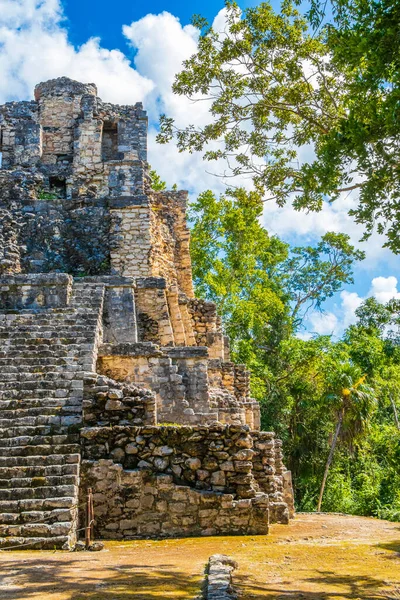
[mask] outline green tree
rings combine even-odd
[[[292,200],[295,209],[320,210],[325,198],[334,201],[340,193],[358,190],[358,204],[351,212],[357,222],[364,224],[367,237],[375,226],[387,235],[386,245],[396,252],[400,252],[400,206],[398,61],[398,7],[395,1],[379,3],[339,1],[333,4],[338,7],[336,25],[309,32],[309,25],[289,1],[284,0],[280,13],[275,13],[268,2],[242,12],[234,2],[228,1],[226,34],[222,35],[199,18],[193,20],[201,31],[197,53],[184,63],[184,70],[176,76],[173,91],[194,101],[210,100],[210,121],[202,128],[189,124],[183,129],[177,129],[172,118],[163,115],[158,141],[163,143],[175,138],[180,151],[204,151],[207,160],[228,159],[233,175],[250,174],[256,187],[265,200],[273,199],[280,205]],[[315,1],[309,16],[314,25],[319,16],[319,3]],[[376,65],[374,49],[383,46]],[[367,20],[372,13],[372,26]]]
[[[270,235],[260,223],[263,205],[257,193],[237,188],[218,198],[210,191],[204,192],[190,208],[191,234],[191,252],[196,293],[205,298],[216,302],[224,321],[224,326],[231,339],[233,359],[247,365],[252,371],[252,392],[263,404],[263,426],[276,426],[289,401],[290,393],[284,385],[288,374],[295,370],[302,370],[307,351],[299,350],[297,342],[290,342],[293,332],[300,328],[305,315],[311,307],[320,308],[324,301],[352,279],[352,264],[363,256],[350,245],[348,237],[341,234],[327,233],[315,247],[291,248],[276,237]],[[275,422],[271,416],[275,410]]]
[[[233,358],[250,367],[252,392],[261,403],[263,428],[274,430],[284,441],[288,467],[292,470],[298,507],[304,510],[316,510],[323,480],[322,507],[326,510],[339,510],[357,514],[382,516],[394,519],[400,519],[400,474],[397,467],[400,457],[400,438],[396,420],[400,406],[400,374],[399,303],[394,300],[383,306],[371,297],[357,309],[357,323],[348,328],[341,340],[335,342],[326,335],[303,340],[296,336],[309,307],[322,308],[322,302],[351,280],[353,263],[363,257],[350,245],[348,237],[330,233],[313,247],[292,248],[267,232],[261,225],[262,203],[257,193],[236,189],[218,198],[210,191],[204,192],[190,208],[192,231],[191,251],[197,293],[216,302],[224,318],[225,326],[233,341]],[[359,380],[364,376],[368,377],[368,386]]]
[[[149,173],[151,182],[151,186],[153,190],[158,191],[165,191],[167,188],[166,182],[162,180],[157,171],[149,167]]]
[[[340,434],[344,436],[353,444],[355,436],[360,434],[364,429],[369,417],[372,406],[375,400],[375,391],[372,387],[365,385],[365,376],[360,374],[360,370],[354,367],[347,362],[343,366],[343,371],[340,369],[332,370],[335,378],[332,391],[328,396],[329,400],[333,403],[336,414],[336,424],[322,480],[317,507],[317,512],[320,512],[326,483]]]
[[[352,268],[355,261],[359,261],[365,258],[364,252],[355,249],[350,243],[349,235],[329,232],[324,235],[316,246],[292,248],[289,257],[283,265],[284,283],[293,304],[292,316],[296,322],[304,307],[320,309],[324,302],[342,288],[344,284],[354,283],[352,275]]]
[[[260,222],[263,206],[258,193],[239,189],[229,191],[218,199],[211,191],[204,192],[190,208],[189,220],[192,224],[191,249],[195,286],[199,294],[218,303],[230,335],[235,339],[251,336],[257,339],[261,339],[277,319],[290,324],[291,330],[300,326],[307,310],[311,308],[320,308],[327,298],[331,297],[347,283],[352,283],[352,269],[354,262],[364,259],[364,253],[355,249],[346,234],[326,233],[316,246],[291,248],[275,236],[270,236]]]
[[[194,280],[197,292],[202,296],[218,303],[219,309],[224,317],[227,330],[234,340],[252,337],[260,339],[268,329],[270,322],[277,318],[283,318],[287,312],[287,297],[280,285],[280,277],[278,269],[288,256],[288,246],[276,237],[268,234],[259,221],[262,211],[262,205],[257,194],[253,192],[247,193],[242,189],[230,191],[219,199],[210,191],[204,192],[190,208],[189,219],[192,224],[191,239],[191,250]]]

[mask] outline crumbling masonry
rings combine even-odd
[[[267,533],[269,522],[287,522],[293,512],[291,481],[282,461],[281,442],[271,433],[260,431],[260,405],[249,396],[249,376],[244,367],[230,361],[228,340],[224,337],[215,304],[194,298],[186,216],[187,192],[155,192],[151,187],[147,162],[147,118],[141,104],[120,107],[100,101],[95,86],[61,78],[37,85],[34,101],[8,103],[0,107],[0,359],[0,547],[74,547],[78,534],[81,504],[89,487],[93,488],[97,536],[122,540],[137,537]]]

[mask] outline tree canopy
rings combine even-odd
[[[336,0],[333,22],[318,28],[322,12],[321,4],[315,0],[306,19],[290,1],[284,1],[278,14],[267,1],[241,12],[235,2],[226,2],[226,26],[224,32],[215,31],[200,16],[193,20],[201,31],[197,53],[186,61],[173,86],[173,92],[196,101],[208,100],[210,104],[210,121],[200,128],[190,124],[179,130],[169,115],[161,117],[161,130],[157,140],[163,143],[175,138],[180,151],[203,151],[206,160],[227,159],[231,175],[248,175],[264,200],[274,200],[280,205],[290,201],[296,209],[321,210],[324,200],[335,201],[344,191],[358,194],[357,205],[350,211],[356,221],[363,224],[366,238],[376,228],[387,235],[386,245],[396,252],[400,252],[400,210],[399,129],[398,52],[399,10],[396,2],[374,3]],[[376,61],[374,49],[379,50]]]

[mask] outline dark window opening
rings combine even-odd
[[[113,160],[119,160],[120,156],[118,150],[118,132],[117,123],[104,122],[103,126],[102,137],[102,160],[105,162]]]
[[[73,162],[73,156],[71,155],[64,154],[62,155],[58,155],[56,159],[57,164],[65,164],[67,165]]]
[[[66,198],[66,182],[65,178],[57,177],[50,177],[49,180],[49,190],[50,194],[55,194],[53,195],[57,198]]]

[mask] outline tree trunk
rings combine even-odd
[[[397,408],[393,397],[392,394],[389,394],[389,396],[392,406],[394,414],[394,417],[397,429],[400,431],[400,425],[397,410]]]
[[[341,410],[339,414],[335,432],[332,442],[329,454],[325,468],[325,470],[321,486],[320,492],[317,509],[317,513],[321,511],[321,507],[324,491],[329,470],[333,457],[339,435],[341,429],[343,418],[343,410]]]

